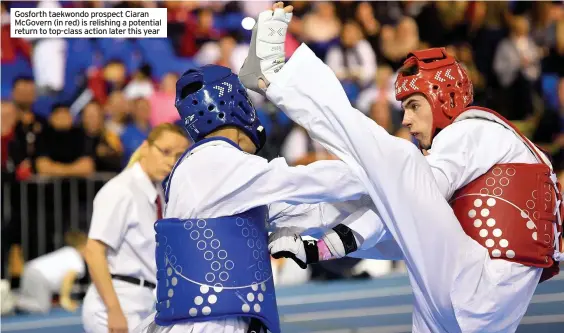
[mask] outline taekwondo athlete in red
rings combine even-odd
[[[469,159],[488,152],[496,156],[481,173],[496,181],[491,193],[477,192],[485,196],[471,198],[472,209],[465,201],[463,208],[473,227],[476,219],[482,218],[478,236],[466,231],[468,225],[459,212],[460,220],[444,197],[448,196],[436,178],[436,166],[429,164],[419,150],[408,141],[391,136],[382,128],[352,107],[334,73],[305,45],[301,45],[284,66],[284,51],[276,51],[280,36],[270,36],[262,12],[257,23],[257,38],[252,40],[248,58],[240,72],[246,87],[263,93],[322,144],[346,163],[364,183],[382,220],[403,252],[415,297],[413,332],[513,332],[524,313],[544,268],[549,268],[561,257],[559,239],[561,196],[549,165],[537,150],[494,113],[485,110],[484,120],[459,118],[461,122],[491,121],[506,132],[497,132],[504,140],[489,142],[484,152],[461,146]],[[465,110],[471,101],[471,86],[462,68],[442,51],[432,51],[432,58],[419,59],[419,70],[409,77],[409,81],[400,81],[398,88],[411,87],[412,93],[423,92],[432,108]],[[528,189],[535,188],[538,192],[529,191],[538,213],[538,221],[534,221],[534,211],[518,198],[505,199],[496,187],[512,186],[501,178],[498,168],[505,173],[514,171],[498,166],[511,161],[527,163],[537,172],[537,185],[528,185]],[[513,222],[515,229],[508,229],[502,216],[493,216],[495,206],[505,204],[514,200],[518,218]],[[412,127],[412,131],[420,134],[418,139],[433,138],[433,133]],[[462,187],[460,194],[454,196],[453,206],[456,211],[458,201],[474,192],[463,193]],[[510,148],[491,149],[506,140],[515,140]],[[437,123],[435,127],[444,126],[436,141],[446,130],[459,128],[457,123],[448,126]],[[513,260],[535,252],[539,254],[516,264]],[[457,143],[469,145],[476,144],[472,139],[458,139]],[[519,237],[521,226],[530,232],[527,239]],[[277,73],[268,73],[275,60],[278,67]],[[411,84],[414,78],[422,79],[421,85]],[[515,154],[512,160],[503,160],[511,153]],[[423,74],[429,71],[435,71],[430,78]],[[413,107],[420,111],[424,101]],[[467,184],[482,174],[474,174]],[[453,172],[443,166],[440,172]],[[528,242],[528,247],[522,248],[522,242]],[[437,153],[432,148],[429,157]],[[462,169],[469,163],[462,161]],[[533,233],[538,228],[537,240]],[[541,230],[546,240],[541,240]],[[542,263],[534,260],[542,258]]]

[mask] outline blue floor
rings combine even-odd
[[[332,333],[396,333],[411,332],[411,308],[412,296],[407,277],[402,275],[365,281],[322,283],[312,283],[300,286],[277,289],[279,309],[282,325],[282,332],[287,333],[323,332]],[[542,333],[547,332],[564,333],[564,270],[560,275],[539,285],[534,298],[517,332],[522,333]],[[80,313],[70,314],[58,309],[45,316],[32,315],[8,317],[2,318],[1,332],[58,333],[82,333]]]

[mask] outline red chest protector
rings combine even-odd
[[[546,156],[504,118],[491,110],[473,107],[460,115],[456,121],[471,118],[481,118],[497,122],[515,133],[536,157],[538,164],[511,163],[494,165],[490,170],[454,193],[450,203],[466,234],[488,249],[491,258],[511,261],[534,267],[544,268],[541,278],[541,282],[559,274],[559,260],[562,260],[562,222],[561,217],[564,213],[562,202],[561,188]]]

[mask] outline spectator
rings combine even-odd
[[[12,92],[12,100],[17,112],[17,121],[10,151],[10,156],[16,161],[20,161],[21,165],[22,177],[27,178],[31,165],[31,158],[35,155],[37,142],[38,138],[44,130],[46,126],[46,121],[41,117],[35,114],[32,109],[36,99],[35,85],[33,79],[29,77],[19,77],[14,80]]]
[[[333,157],[326,149],[317,142],[312,140],[307,133],[302,127],[295,125],[294,127],[287,136],[282,145],[281,150],[281,154],[286,160],[289,165],[307,165],[318,160],[323,160],[332,159]]]
[[[49,120],[49,124],[38,140],[37,150],[36,154],[35,167],[38,174],[46,176],[67,177],[85,177],[95,173],[95,167],[91,152],[87,148],[86,136],[81,128],[74,128],[72,122],[73,120],[67,105],[58,104],[53,107]]]
[[[21,282],[20,295],[17,301],[17,307],[21,310],[34,313],[48,313],[52,306],[53,295],[59,293],[59,303],[65,310],[73,312],[78,308],[77,302],[71,299],[71,295],[74,283],[86,274],[86,266],[83,258],[87,239],[86,233],[78,232],[68,232],[64,235],[67,246],[32,260],[25,264]]]
[[[196,19],[190,14],[191,6],[197,6],[197,2],[190,2],[172,1],[168,0],[163,3],[163,7],[167,8],[167,28],[168,36],[175,51],[179,56],[192,57],[198,50],[195,42],[194,33],[196,25]]]
[[[509,120],[522,120],[533,111],[533,88],[540,75],[540,58],[539,49],[529,35],[529,23],[526,17],[522,16],[514,16],[511,23],[511,27],[510,36],[502,41],[497,48],[494,60],[494,69],[498,79],[505,91],[507,104],[507,110],[499,110],[499,112],[505,114]]]
[[[542,65],[544,73],[556,74],[561,77],[564,77],[564,21],[559,21],[556,26],[556,30],[555,45],[549,49],[547,57],[543,59],[543,63]]]
[[[532,137],[533,141],[541,146],[552,157],[554,168],[557,170],[564,169],[564,78],[561,78],[558,85],[558,104],[557,109],[547,108],[543,113],[535,132]]]
[[[1,125],[2,143],[1,152],[2,158],[1,160],[2,172],[15,176],[15,180],[24,180],[30,177],[32,174],[31,162],[26,153],[25,146],[25,142],[19,134],[18,136],[18,114],[12,102],[2,101],[1,112],[2,112]]]
[[[365,38],[369,43],[375,52],[380,48],[378,44],[380,29],[380,24],[375,17],[373,7],[370,3],[366,2],[361,2],[356,8],[356,19],[360,24],[362,28]]]
[[[122,91],[116,90],[110,94],[105,105],[105,109],[107,118],[105,125],[107,130],[119,136],[121,136],[126,126],[129,121],[130,107],[130,102],[125,97]]]
[[[341,23],[337,17],[334,3],[323,1],[325,2],[318,2],[313,5],[313,11],[305,16],[302,20],[302,26],[303,30],[302,39],[305,42],[317,53],[319,57],[323,59],[330,45],[338,38],[341,28]]]
[[[34,43],[32,56],[33,64],[33,69],[36,83],[41,95],[55,95],[63,90],[65,76],[67,44],[66,40],[62,38],[51,38],[36,39]],[[39,1],[37,8],[59,8],[61,7],[58,1]]]
[[[195,56],[195,60],[200,64],[204,65],[209,64],[215,64],[228,67],[234,72],[238,72],[248,53],[248,45],[243,46],[238,44],[234,35],[223,35],[218,41],[209,41],[203,45]],[[244,47],[242,51],[237,52],[237,54],[243,54],[243,60],[234,57],[234,50],[239,47]]]
[[[389,133],[395,136],[403,138],[409,141],[413,140],[412,139],[408,129],[402,126],[402,119],[403,113],[393,109],[392,104],[383,96],[375,100],[371,107],[370,113],[370,117],[378,124],[382,127]]]
[[[474,61],[472,50],[470,45],[464,43],[460,45],[456,48],[456,53],[455,55],[462,64],[467,72],[472,82],[474,89],[474,104],[485,105],[486,81],[484,77],[478,69]]]
[[[412,18],[404,17],[399,22],[396,28],[394,28],[387,26],[382,27],[380,44],[382,55],[385,59],[385,62],[389,64],[394,71],[400,68],[408,53],[419,48],[419,36],[417,24]]]
[[[103,110],[97,102],[91,100],[82,111],[81,116],[82,127],[86,135],[86,144],[89,151],[94,152],[95,167],[96,171],[109,172],[119,172],[122,168],[122,154],[123,150],[119,136],[106,130],[104,123],[104,117]]]
[[[339,80],[349,83],[353,83],[358,88],[363,88],[372,81],[376,73],[376,55],[368,42],[363,37],[361,26],[352,20],[345,23],[342,30],[341,35],[340,45],[334,46],[329,49],[326,60],[327,64],[336,74]]]
[[[552,3],[547,1],[539,1],[532,4],[532,23],[531,36],[537,45],[547,47],[542,53],[545,54],[548,52],[548,48],[554,46],[556,39],[555,32],[556,32],[554,19],[551,15]]]
[[[133,102],[132,114],[132,122],[126,126],[120,138],[124,149],[124,153],[122,158],[123,166],[125,166],[133,153],[143,142],[147,137],[151,129],[150,122],[150,115],[151,113],[150,102],[146,99],[139,98]]]
[[[125,86],[127,82],[126,69],[124,64],[119,60],[109,60],[102,69],[95,69],[89,72],[88,87],[96,101],[102,105],[105,104],[109,96],[115,91],[121,91]]]
[[[3,172],[8,171],[9,150],[9,146],[13,139],[15,130],[17,123],[17,114],[16,110],[11,102],[6,101],[2,101],[1,104],[1,157],[1,167]],[[12,167],[10,169],[13,169],[13,165]]]
[[[391,104],[394,111],[401,111],[401,102],[396,101],[394,85],[396,77],[390,66],[384,65],[378,67],[374,81],[372,85],[361,92],[357,101],[356,106],[359,110],[368,115],[374,102],[379,99],[386,99]]]
[[[1,64],[11,64],[16,60],[16,56],[19,54],[23,55],[27,60],[30,60],[32,51],[32,47],[25,39],[21,38],[11,38],[10,29],[10,15],[6,6],[6,2],[1,2],[1,50],[2,48],[1,57]]]
[[[217,40],[222,36],[220,31],[214,28],[214,18],[213,11],[209,8],[204,8],[197,9],[196,11],[198,19],[197,25],[193,33],[194,33],[196,45],[198,48],[207,42]]]
[[[147,64],[143,64],[137,71],[134,75],[132,79],[127,85],[124,90],[125,96],[129,99],[145,98],[149,98],[154,92],[154,85],[152,79],[152,71],[151,66]]]
[[[178,74],[170,72],[163,76],[158,90],[156,90],[150,99],[151,110],[150,123],[153,127],[166,122],[173,122],[179,119],[178,113],[175,107],[176,81],[178,80]]]

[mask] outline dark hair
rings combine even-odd
[[[125,65],[123,61],[117,58],[110,58],[105,62],[104,67],[107,66],[114,64],[116,64],[121,65],[125,67]]]
[[[70,231],[65,232],[64,237],[65,244],[68,246],[74,247],[75,248],[83,246],[86,244],[88,237],[85,232],[72,230]]]
[[[51,113],[52,113],[59,109],[64,108],[68,110],[70,113],[69,107],[70,109],[69,105],[62,103],[56,103],[52,105],[51,109]]]
[[[15,77],[12,83],[12,87],[15,87],[18,83],[23,81],[24,82],[29,82],[33,83],[34,82],[33,77],[24,75],[20,76]]]
[[[152,68],[149,64],[145,63],[143,65],[142,64],[138,70],[139,74],[140,73],[144,76],[148,78],[151,78],[152,76]]]

